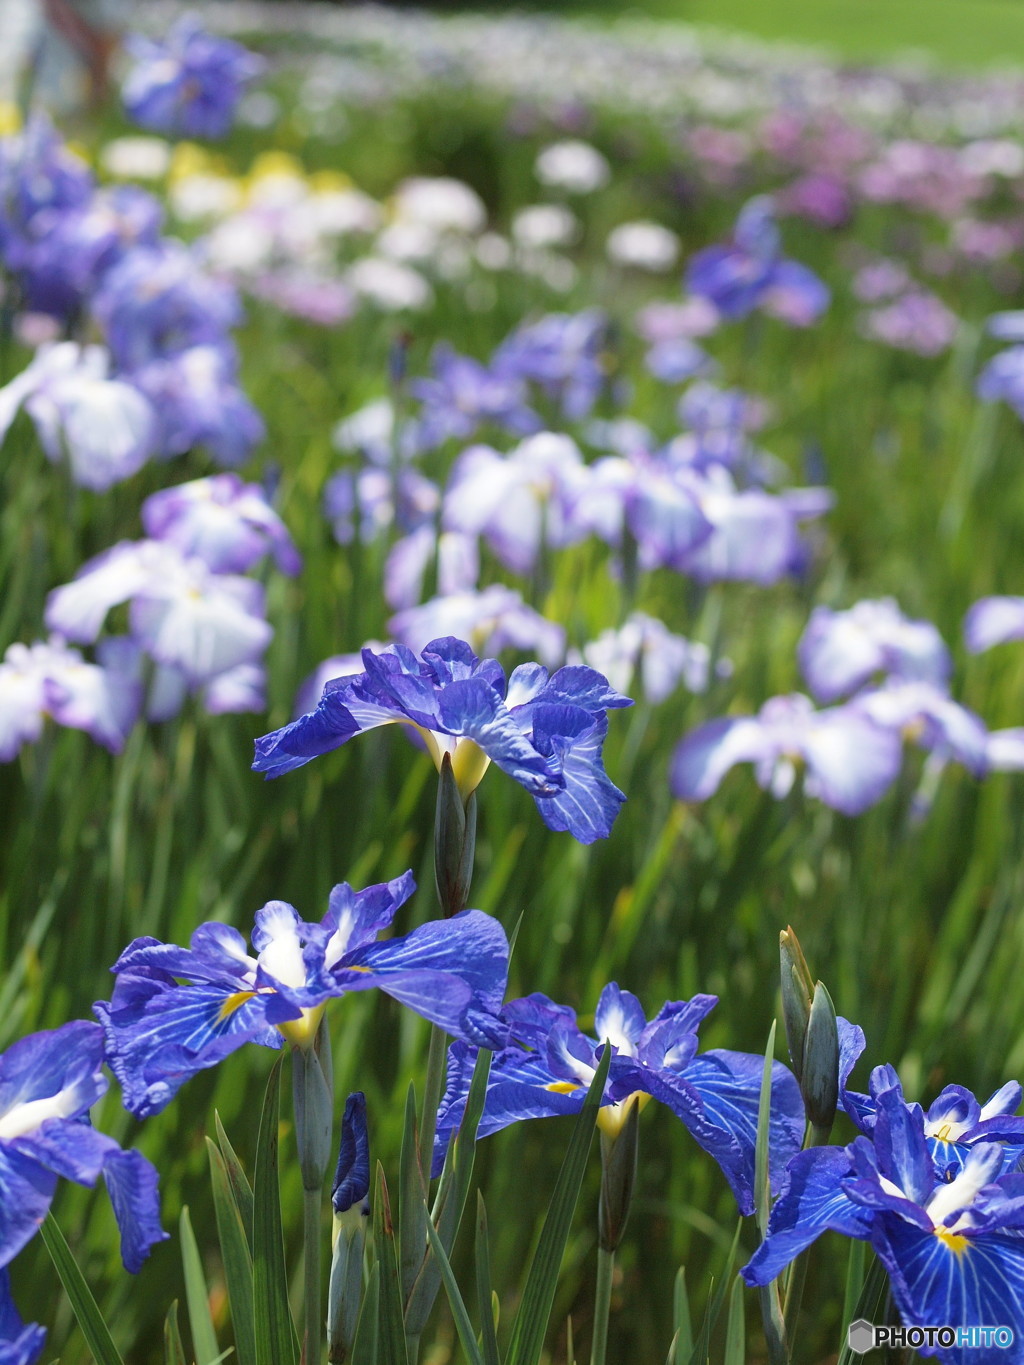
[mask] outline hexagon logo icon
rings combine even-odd
[[[858,1354],[864,1354],[874,1347],[874,1325],[864,1319],[857,1319],[849,1324],[848,1331],[848,1345],[850,1350]]]

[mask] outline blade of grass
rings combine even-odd
[[[209,1296],[199,1250],[192,1227],[187,1205],[182,1208],[179,1221],[179,1229],[188,1314],[196,1365],[210,1365],[220,1355],[209,1307]]]
[[[254,1324],[257,1365],[296,1365],[298,1353],[296,1336],[288,1301],[288,1283],[284,1252],[278,1176],[278,1124],[282,1055],[274,1064],[268,1081],[257,1141],[253,1223],[253,1264]]]
[[[254,1328],[253,1268],[250,1250],[225,1163],[220,1151],[211,1139],[207,1138],[207,1150],[210,1166],[216,1220],[231,1314],[238,1365],[256,1365],[256,1352]]]
[[[40,1228],[40,1234],[71,1304],[72,1309],[89,1347],[98,1365],[124,1365],[89,1287],[84,1278],[52,1213],[48,1213]]]
[[[532,1262],[515,1322],[506,1359],[507,1365],[536,1365],[540,1359],[546,1330],[556,1290],[557,1278],[595,1131],[597,1114],[599,1110],[611,1057],[611,1049],[605,1046],[601,1060],[576,1123],[552,1196],[549,1208]]]

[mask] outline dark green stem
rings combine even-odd
[[[303,1189],[304,1270],[304,1293],[302,1365],[320,1365],[322,1349],[322,1329],[320,1296],[321,1280],[321,1190]]]
[[[598,1253],[593,1334],[590,1365],[605,1365],[612,1285],[614,1273],[615,1252],[599,1248]]]

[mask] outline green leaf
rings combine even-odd
[[[426,1230],[435,1257],[438,1263],[461,1344],[470,1365],[484,1365],[484,1360],[477,1343],[473,1327],[450,1262],[431,1219],[427,1217],[426,1222]]]
[[[178,1301],[174,1300],[168,1311],[164,1327],[164,1336],[165,1358],[166,1365],[187,1365],[177,1317]]]
[[[253,1217],[254,1197],[252,1187],[223,1127],[219,1114],[215,1112],[215,1123],[218,1142],[230,1185],[250,1249],[253,1241]]]
[[[254,1323],[253,1271],[251,1254],[240,1214],[232,1189],[226,1163],[217,1145],[207,1138],[207,1149],[210,1166],[216,1220],[230,1308],[238,1365],[257,1365]]]
[[[90,1289],[85,1280],[52,1213],[48,1213],[40,1228],[40,1234],[71,1304],[73,1311],[89,1347],[98,1365],[124,1365]]]
[[[767,1235],[766,1230],[771,1207],[769,1168],[769,1128],[772,1074],[775,1044],[776,1023],[773,1019],[766,1048],[759,1100],[758,1123],[755,1148],[755,1209],[757,1226],[763,1237]]]
[[[485,1365],[501,1365],[496,1336],[496,1325],[492,1304],[494,1299],[491,1280],[488,1228],[486,1210],[482,1194],[477,1190],[477,1215],[475,1253],[477,1292],[481,1329],[481,1346]],[[572,1365],[573,1352],[570,1345],[567,1354],[569,1365]],[[571,1344],[571,1317],[569,1323],[569,1338]]]
[[[428,1215],[424,1213],[425,1189],[419,1162],[415,1087],[411,1082],[407,1096],[400,1162],[399,1208],[399,1242],[402,1301],[407,1303],[418,1273],[426,1255],[427,1241],[425,1222]]]
[[[843,1311],[841,1320],[844,1330],[855,1317],[855,1308],[864,1283],[867,1246],[863,1240],[850,1238],[850,1245],[845,1285]]]
[[[379,1305],[379,1358],[382,1365],[408,1365],[408,1357],[395,1236],[387,1187],[382,1166],[378,1161],[376,1171],[376,1185],[373,1209],[374,1255],[380,1270]]]
[[[450,1144],[434,1201],[432,1219],[446,1253],[451,1254],[467,1201],[475,1157],[477,1131],[485,1099],[492,1053],[482,1048],[478,1053],[463,1118],[454,1142]],[[440,1270],[432,1257],[427,1257],[422,1264],[406,1304],[406,1327],[411,1334],[420,1335],[441,1283]]]
[[[843,1323],[841,1347],[839,1353],[837,1365],[853,1365],[854,1361],[858,1361],[862,1358],[854,1354],[849,1347],[847,1331],[849,1322],[862,1318],[874,1323],[882,1322],[885,1309],[885,1302],[888,1289],[887,1277],[883,1264],[874,1257],[864,1280],[860,1295],[850,1318]]]
[[[209,1307],[209,1297],[198,1246],[193,1231],[187,1206],[182,1207],[179,1222],[179,1228],[188,1313],[196,1365],[211,1365],[220,1353]]]
[[[255,1344],[257,1365],[296,1365],[298,1353],[296,1336],[288,1302],[288,1285],[283,1242],[278,1175],[278,1124],[281,1071],[284,1059],[282,1054],[274,1064],[269,1077],[259,1128],[257,1144],[253,1217],[253,1279]]]
[[[573,1131],[553,1192],[549,1208],[532,1262],[515,1322],[506,1359],[507,1365],[535,1365],[539,1362],[556,1289],[558,1275],[587,1162],[611,1058],[611,1048],[606,1046]]]
[[[364,1293],[351,1353],[350,1365],[379,1365],[378,1340],[380,1265],[375,1261],[368,1277]]]
[[[673,1294],[673,1322],[674,1336],[669,1358],[669,1365],[687,1365],[693,1354],[694,1347],[690,1309],[685,1280],[685,1268],[680,1266],[675,1279]]]
[[[745,1325],[743,1291],[744,1285],[741,1277],[737,1275],[734,1280],[729,1300],[729,1308],[723,1365],[745,1365]]]
[[[743,1224],[742,1217],[737,1222],[736,1230],[715,1289],[716,1282],[713,1277],[709,1284],[708,1300],[699,1338],[690,1357],[691,1365],[705,1365],[709,1358],[711,1336],[719,1320],[724,1304]]]

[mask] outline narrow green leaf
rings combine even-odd
[[[71,1304],[73,1311],[89,1347],[98,1365],[124,1365],[90,1289],[84,1278],[52,1213],[48,1213],[40,1228],[40,1234]]]
[[[686,1365],[693,1353],[692,1324],[688,1297],[685,1280],[685,1268],[681,1265],[676,1276],[673,1295],[673,1321],[675,1334],[672,1365]]]
[[[873,1258],[865,1278],[861,1292],[850,1318],[843,1323],[841,1344],[837,1365],[854,1365],[854,1360],[859,1361],[861,1357],[852,1352],[849,1346],[847,1329],[850,1322],[862,1318],[870,1322],[877,1323],[883,1320],[885,1300],[888,1289],[886,1272],[882,1264],[877,1258]]]
[[[298,1353],[295,1331],[288,1303],[288,1285],[283,1242],[278,1175],[278,1124],[281,1072],[284,1054],[275,1063],[269,1076],[257,1141],[253,1218],[253,1279],[255,1344],[257,1365],[296,1365]]]
[[[407,1304],[415,1280],[426,1255],[427,1241],[424,1207],[426,1192],[419,1165],[418,1136],[415,1088],[411,1082],[407,1096],[400,1162],[399,1208],[399,1249],[402,1302]]]
[[[252,1187],[223,1127],[219,1114],[215,1113],[215,1122],[217,1139],[235,1201],[250,1249],[253,1242],[253,1215],[254,1197]]]
[[[484,1365],[484,1359],[480,1352],[470,1318],[449,1260],[431,1220],[428,1216],[425,1225],[433,1253],[438,1263],[448,1298],[459,1339],[470,1365]]]
[[[699,1338],[691,1355],[691,1365],[705,1365],[709,1358],[711,1336],[716,1327],[724,1306],[743,1223],[740,1217],[720,1275],[716,1282],[713,1278],[709,1284],[708,1300]]]
[[[769,1172],[769,1128],[772,1073],[775,1045],[776,1023],[773,1019],[766,1048],[759,1101],[758,1124],[755,1148],[755,1209],[757,1226],[763,1238],[766,1232],[771,1203]]]
[[[165,1361],[167,1365],[187,1365],[177,1317],[178,1303],[176,1299],[171,1305],[165,1318],[164,1335]]]
[[[380,1265],[375,1261],[369,1274],[364,1293],[351,1353],[350,1365],[378,1365],[378,1336]]]
[[[493,1294],[491,1279],[488,1226],[485,1204],[481,1192],[477,1191],[477,1213],[475,1253],[477,1292],[481,1331],[481,1347],[485,1365],[501,1365],[496,1336],[496,1325],[492,1306]],[[567,1354],[569,1365],[573,1365],[571,1317],[568,1328],[570,1345]]]
[[[734,1280],[730,1294],[726,1338],[723,1365],[745,1365],[745,1324],[743,1291],[744,1285],[741,1277],[737,1275]]]
[[[566,1325],[566,1357],[567,1365],[576,1365],[573,1328],[571,1315],[568,1315]]]
[[[475,1157],[477,1131],[484,1104],[492,1053],[483,1049],[478,1052],[463,1118],[454,1142],[450,1144],[438,1186],[431,1215],[442,1244],[449,1255],[454,1244],[467,1202]],[[422,1263],[411,1293],[406,1301],[406,1327],[411,1334],[417,1335],[422,1331],[440,1285],[440,1270],[431,1256]]]
[[[387,1187],[382,1166],[377,1163],[376,1186],[373,1213],[375,1258],[380,1269],[378,1346],[381,1365],[408,1365],[405,1322],[402,1303],[395,1234]]]
[[[576,1123],[552,1194],[552,1198],[523,1292],[522,1300],[516,1316],[506,1360],[508,1365],[535,1365],[539,1362],[556,1289],[557,1279],[592,1141],[611,1057],[611,1047],[606,1047]]]
[[[226,1163],[216,1144],[206,1138],[219,1240],[230,1307],[237,1359],[240,1365],[256,1365],[252,1260],[242,1221],[232,1189]]]
[[[191,1224],[188,1207],[183,1205],[179,1221],[182,1260],[186,1292],[186,1299],[196,1365],[210,1365],[220,1354],[209,1306],[209,1297],[200,1254]]]
[[[844,1330],[854,1318],[855,1308],[864,1283],[867,1246],[865,1242],[859,1239],[850,1239],[850,1244],[845,1285],[843,1311],[841,1320]]]

